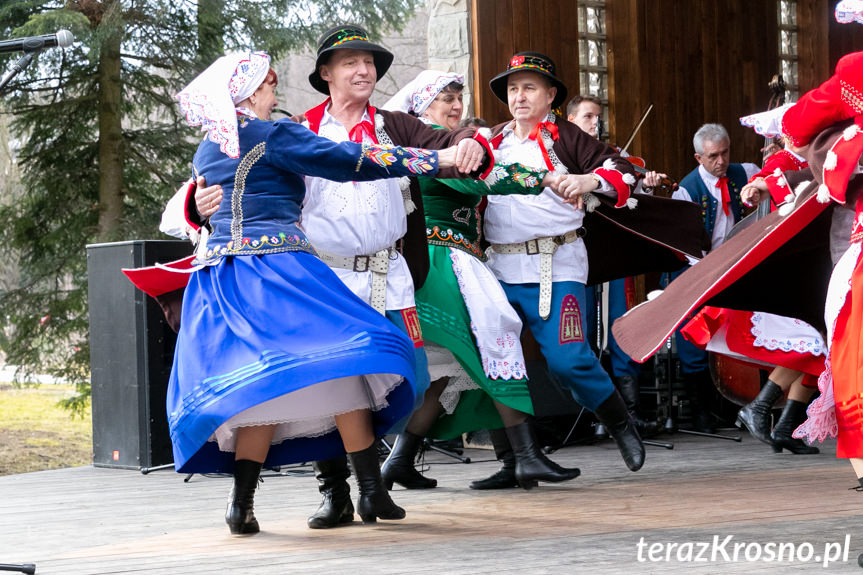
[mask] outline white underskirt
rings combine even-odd
[[[426,340],[424,345],[428,359],[431,381],[436,381],[447,376],[449,380],[441,395],[439,401],[447,414],[452,414],[457,406],[462,392],[468,390],[479,388],[450,351],[442,346]]]
[[[254,406],[233,416],[219,427],[209,439],[217,442],[221,451],[235,452],[236,448],[236,428],[266,425],[277,425],[272,442],[276,444],[291,438],[322,436],[336,429],[334,416],[360,409],[380,410],[388,405],[386,396],[403,381],[403,377],[393,374],[373,374],[334,379],[311,385]]]

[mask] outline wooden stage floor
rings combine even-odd
[[[567,448],[553,455],[559,463],[582,468],[582,477],[563,485],[480,493],[466,488],[470,480],[488,475],[498,467],[487,450],[467,450],[475,462],[463,465],[436,453],[428,457],[429,475],[438,479],[439,488],[426,491],[394,491],[394,499],[408,510],[406,520],[317,531],[306,529],[305,519],[319,501],[313,476],[279,476],[266,479],[258,494],[256,513],[264,531],[253,538],[231,538],[222,518],[230,480],[195,476],[188,484],[171,470],[143,475],[135,471],[87,467],[0,477],[0,563],[36,563],[38,574],[210,574],[214,573],[419,574],[535,574],[863,572],[856,561],[863,548],[863,494],[847,489],[856,483],[849,463],[835,458],[835,444],[829,442],[818,456],[776,455],[744,433],[742,443],[676,435],[674,451],[649,446],[646,466],[638,473],[629,473],[611,442]],[[782,561],[765,559],[778,556],[782,543]]]

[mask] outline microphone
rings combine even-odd
[[[68,30],[61,30],[54,34],[43,35],[14,39],[12,40],[0,41],[0,53],[13,52],[36,52],[46,47],[52,47],[57,46],[64,48],[71,46],[74,40],[74,36]]]

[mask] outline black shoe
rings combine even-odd
[[[251,535],[260,532],[259,525],[254,515],[253,507],[254,503],[254,496],[258,483],[262,464],[249,460],[236,460],[234,468],[234,481],[227,508],[225,519],[231,534],[236,535]]]
[[[614,377],[614,385],[618,390],[634,422],[639,435],[647,437],[658,434],[661,430],[660,424],[656,421],[650,421],[644,420],[638,415],[639,399],[639,386],[637,377],[628,375]]]
[[[632,471],[637,471],[643,466],[645,458],[645,449],[634,422],[619,392],[615,389],[609,398],[596,408],[595,415],[604,424],[615,441],[622,456],[628,468]]]
[[[506,433],[512,447],[515,460],[515,476],[519,485],[525,489],[529,489],[536,486],[539,481],[556,483],[574,479],[580,475],[580,470],[576,468],[564,468],[547,458],[537,445],[532,426],[528,420],[520,424],[506,428]]]
[[[374,444],[364,450],[348,454],[358,484],[359,496],[357,507],[357,511],[364,523],[375,523],[377,519],[399,520],[405,517],[405,510],[394,503],[390,497],[382,479],[377,451]]]
[[[774,451],[779,454],[784,448],[794,454],[817,454],[820,452],[818,448],[807,444],[803,440],[792,437],[793,431],[806,420],[806,410],[807,404],[795,400],[787,399],[781,416],[775,426],[771,435]]]
[[[408,489],[428,489],[436,487],[438,482],[434,479],[425,477],[415,468],[414,462],[423,442],[423,438],[410,432],[405,432],[397,436],[391,452],[381,467],[381,473],[386,489],[392,489],[393,483],[397,483]]]
[[[694,373],[683,374],[683,379],[686,389],[692,414],[694,431],[711,434],[716,433],[716,428],[712,420],[709,410],[709,403],[708,394],[714,387],[713,381],[709,371],[706,370]]]
[[[746,428],[752,436],[762,442],[772,446],[770,414],[773,406],[783,395],[783,389],[769,379],[754,400],[742,408],[737,415],[736,424],[738,428]]]
[[[495,453],[497,459],[502,462],[502,467],[490,477],[480,480],[473,481],[469,485],[470,489],[482,490],[505,489],[518,487],[518,481],[515,474],[516,462],[514,454],[504,429],[492,429],[490,434]]]
[[[307,523],[310,529],[323,529],[336,527],[351,523],[354,518],[354,508],[350,498],[350,487],[346,480],[350,475],[346,457],[342,457],[314,462],[313,466],[315,470],[320,492],[323,497],[321,504],[315,513],[309,517]]]

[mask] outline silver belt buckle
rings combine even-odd
[[[353,271],[358,272],[364,272],[369,270],[370,264],[370,256],[364,255],[362,256],[355,256],[353,266]],[[362,267],[360,262],[363,262]]]
[[[536,255],[540,253],[538,239],[534,239],[524,242],[527,255]],[[533,245],[533,251],[531,248]]]

